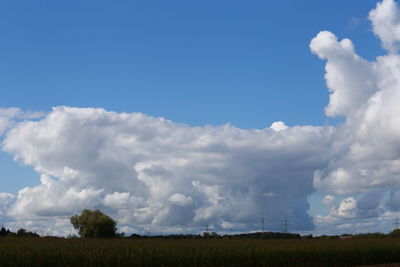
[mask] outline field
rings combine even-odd
[[[320,239],[304,240],[231,240],[227,239],[211,240],[156,240],[152,239],[144,240],[120,239],[62,239],[40,238],[0,238],[0,266],[110,266],[114,267],[121,266],[351,266],[400,262],[400,239],[369,239],[327,240]]]

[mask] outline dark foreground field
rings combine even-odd
[[[152,240],[106,239],[99,240],[28,238],[0,238],[0,266],[110,266],[114,267],[121,266],[349,266],[400,262],[400,239],[363,239],[341,240],[207,240]]]

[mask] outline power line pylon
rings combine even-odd
[[[393,220],[393,224],[395,227],[395,229],[399,229],[400,223],[400,219],[398,218],[397,218]]]
[[[208,223],[203,230],[204,230],[204,232],[208,234],[210,229]]]
[[[282,223],[283,227],[283,232],[286,233],[288,232],[288,227],[290,224],[288,220],[286,218],[285,221],[284,219]]]
[[[149,226],[146,230],[146,235],[149,237],[151,234],[151,229]]]
[[[265,219],[263,215],[261,218],[261,232],[264,232],[264,229]]]

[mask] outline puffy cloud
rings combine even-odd
[[[345,50],[331,33],[323,32],[311,41],[311,49],[321,57],[327,59],[327,70],[326,81],[332,92],[328,109],[337,111],[332,114],[327,111],[327,115],[345,115],[346,122],[338,127],[332,152],[332,159],[326,169],[315,172],[314,185],[319,189],[338,194],[345,194],[362,193],[374,188],[394,186],[399,185],[398,176],[400,169],[400,116],[400,108],[398,104],[400,100],[400,57],[392,54],[380,57],[374,62],[369,62],[362,60],[354,53],[354,49],[349,50],[351,55],[342,58]],[[362,63],[360,67],[355,66],[355,62]],[[333,53],[325,51],[339,51],[343,53]],[[379,7],[390,1],[384,1]]]
[[[400,11],[397,4],[394,0],[385,0],[377,4],[376,8],[370,12],[369,17],[372,23],[374,33],[381,39],[382,45],[387,51],[391,53],[395,53],[399,50],[400,32]]]
[[[331,93],[328,106],[326,107],[325,111],[328,116],[348,116],[358,111],[362,106],[377,89],[377,85],[376,74],[374,70],[374,64],[358,56],[355,51],[353,43],[348,39],[338,40],[336,36],[330,32],[326,31],[322,31],[311,41],[310,46],[312,52],[316,54],[322,59],[327,59],[325,80]]]
[[[327,115],[332,116],[340,115],[345,117],[345,122],[337,127],[331,150],[331,158],[326,168],[318,170],[314,173],[314,186],[320,191],[336,195],[349,196],[339,204],[333,207],[328,217],[318,217],[317,225],[323,221],[332,223],[341,219],[350,218],[365,221],[374,218],[375,222],[368,221],[369,224],[379,223],[390,211],[398,211],[398,200],[397,193],[400,187],[400,116],[400,105],[400,58],[397,54],[400,31],[400,12],[396,3],[391,0],[384,0],[371,12],[369,17],[372,22],[375,34],[381,39],[383,47],[388,50],[389,54],[378,57],[374,62],[368,62],[356,54],[353,44],[347,39],[340,41],[331,32],[321,32],[312,41],[310,45],[312,51],[322,59],[326,59],[326,82],[331,92],[329,105],[326,109]]]
[[[281,121],[276,121],[278,122],[274,122],[270,127],[272,129],[276,131],[279,131],[286,130],[288,127],[285,123]]]
[[[258,228],[259,217],[264,214],[272,221],[271,228],[280,229],[280,221],[287,216],[302,229],[313,229],[312,219],[307,212],[308,208],[307,195],[313,191],[312,178],[315,169],[323,167],[328,159],[325,152],[330,146],[333,127],[288,127],[281,123],[276,124],[279,129],[270,128],[245,130],[226,125],[215,127],[192,127],[138,113],[121,113],[109,112],[102,109],[57,107],[41,120],[20,122],[9,130],[4,141],[4,150],[13,154],[15,158],[35,168],[41,175],[41,185],[20,190],[10,214],[18,220],[34,220],[67,216],[86,208],[100,208],[114,216],[119,222],[136,229],[149,225],[171,227],[190,226],[200,228],[206,224],[228,229],[228,222],[232,225],[241,225],[246,229]]]
[[[27,119],[34,119],[39,118],[44,116],[45,114],[42,112],[36,111],[38,112],[22,111],[22,110],[18,108],[13,107],[11,108],[0,108],[0,136],[10,127],[14,124],[16,120]]]
[[[337,215],[340,217],[349,218],[355,218],[356,214],[355,211],[357,207],[357,202],[355,198],[354,197],[351,197],[344,199],[340,204],[337,211]]]
[[[388,210],[387,203],[388,198],[387,193],[383,190],[376,190],[365,194],[338,199],[339,198],[328,195],[323,200],[324,204],[330,209],[326,216],[318,215],[314,218],[314,222],[316,225],[318,230],[324,233],[333,233],[340,234],[344,232],[368,232],[387,231],[391,229],[392,225],[391,223],[393,218],[399,216],[399,213]]]

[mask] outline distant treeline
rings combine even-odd
[[[26,230],[22,228],[19,229],[15,232],[10,231],[9,229],[5,229],[3,226],[0,230],[0,237],[40,237],[39,234],[32,232]]]
[[[360,234],[326,235],[316,236],[310,235],[302,235],[293,233],[271,232],[264,232],[246,233],[238,234],[220,235],[214,232],[206,232],[201,235],[192,235],[188,234],[176,235],[145,235],[133,234],[127,238],[140,239],[334,239],[367,238],[377,238],[400,237],[400,230],[395,230],[389,234],[379,233],[366,233]]]
[[[346,239],[369,238],[400,238],[400,229],[397,229],[387,234],[378,232],[374,233],[349,234],[335,235],[323,235],[319,236],[307,235],[303,235],[293,233],[271,232],[260,232],[236,234],[230,234],[220,235],[215,232],[205,232],[202,234],[181,234],[159,235],[151,235],[147,234],[143,235],[137,234],[133,234],[129,236],[125,236],[124,234],[117,234],[115,238],[140,239]],[[3,227],[0,230],[0,237],[33,237],[37,238],[41,237],[39,234],[20,228],[15,233]],[[67,238],[79,238],[76,236],[70,236]]]
[[[287,233],[273,232],[266,232],[248,233],[244,234],[224,235],[220,235],[215,232],[206,232],[201,235],[186,234],[176,235],[145,235],[133,234],[127,238],[140,239],[228,239],[230,238],[235,239],[301,239],[302,237],[298,234]]]

